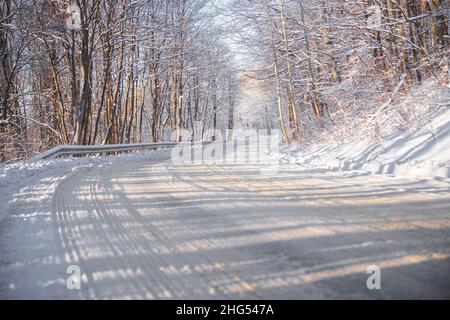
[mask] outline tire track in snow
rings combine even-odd
[[[234,298],[230,293],[224,292],[222,288],[215,288],[211,291],[208,284],[214,276],[209,277],[208,273],[198,267],[204,265],[214,266],[219,259],[232,261],[238,256],[238,252],[233,252],[232,257],[218,256],[213,251],[206,254],[202,253],[202,248],[190,243],[191,254],[196,255],[188,260],[184,258],[182,254],[177,253],[179,250],[177,241],[172,241],[170,237],[165,236],[164,232],[160,229],[165,226],[156,227],[145,221],[139,211],[133,207],[133,201],[126,198],[125,191],[119,183],[116,189],[116,193],[122,199],[121,203],[128,203],[127,207],[127,211],[131,213],[137,222],[138,222],[160,242],[168,249],[170,254],[162,254],[160,258],[169,266],[169,272],[174,273],[173,266],[183,266],[179,268],[186,271],[177,277],[177,283],[183,283],[187,278],[196,277],[194,281],[183,284],[185,290],[187,288],[199,292],[190,292],[196,297],[205,297],[205,294],[217,298],[223,297],[228,298]],[[177,226],[182,227],[183,233],[187,233],[191,236],[201,239],[203,243],[208,243],[210,248],[220,248],[210,239],[206,238],[202,238],[198,234],[197,228],[190,226],[188,217],[183,219],[180,216],[171,221],[177,223]],[[231,278],[232,274],[226,270],[221,270],[224,278]],[[173,171],[166,167],[165,173],[167,177],[172,177]],[[206,283],[199,288],[202,290],[195,290],[202,282]],[[196,211],[205,211],[200,207],[196,207]],[[170,196],[173,201],[178,199],[174,196]],[[190,266],[197,266],[193,268],[195,272],[192,271]],[[252,293],[255,298],[259,296],[255,293]],[[192,295],[184,295],[184,297],[192,297]],[[178,180],[175,184],[179,184]],[[163,257],[169,257],[169,259]]]

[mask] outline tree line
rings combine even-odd
[[[59,144],[104,144],[154,142],[164,140],[179,141],[181,128],[200,133],[200,138],[215,138],[201,136],[208,130],[228,125],[236,99],[238,79],[232,63],[232,54],[213,20],[216,14],[209,0],[1,0],[0,5],[0,161],[25,158]]]
[[[309,142],[344,114],[353,123],[359,118],[361,109],[376,116],[383,108],[378,110],[383,103],[387,106],[398,95],[409,92],[425,81],[432,79],[441,80],[448,83],[449,71],[450,44],[449,31],[450,1],[445,0],[278,0],[236,0],[231,3],[230,16],[239,33],[243,25],[250,31],[240,32],[239,38],[249,49],[249,55],[258,57],[259,63],[247,76],[271,84],[275,89],[272,98],[272,109],[277,110],[279,126],[286,142]]]
[[[286,143],[312,141],[330,126],[344,119],[352,126],[376,126],[376,115],[385,111],[398,96],[431,79],[449,82],[449,28],[450,0],[193,0],[0,0],[0,161],[25,158],[59,144],[107,144],[206,139],[215,140],[215,133],[208,137],[206,132],[234,127],[236,108],[252,99],[241,92],[248,82],[259,83],[270,103],[254,97],[255,105],[245,114],[247,126],[271,126],[276,122]],[[233,45],[244,49],[251,62],[242,71]],[[181,137],[182,128],[192,133],[190,137]],[[358,120],[371,114],[370,120],[365,124]]]

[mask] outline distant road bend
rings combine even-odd
[[[217,165],[197,164],[178,166],[172,163],[168,155],[155,160],[139,160],[77,170],[56,185],[52,198],[42,200],[40,188],[33,188],[9,217],[0,223],[0,298],[65,298],[86,299],[107,298],[166,299],[261,299],[360,298],[367,299],[412,298],[450,298],[450,186],[444,182],[432,181],[402,180],[391,176],[369,175],[359,172],[332,172],[283,163],[278,172],[262,171],[258,165]],[[369,290],[366,285],[369,265],[379,266],[381,273],[381,290]],[[80,290],[67,288],[68,268],[77,265],[82,273]]]

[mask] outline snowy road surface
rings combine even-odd
[[[54,179],[42,179],[35,186],[25,189],[0,224],[0,298],[123,298],[174,299],[266,298],[270,299],[347,298],[450,298],[450,185],[444,182],[403,180],[393,177],[352,172],[343,173],[306,169],[296,165],[284,164],[278,173],[262,172],[259,167],[250,165],[218,166],[198,165],[176,166],[168,160],[151,160],[140,159],[101,167],[81,168],[55,184]],[[71,265],[79,266],[82,273],[81,290],[70,290],[66,287],[67,269]],[[381,269],[381,290],[368,290],[366,285],[368,265],[378,265]],[[50,197],[44,196],[49,188],[53,188]]]

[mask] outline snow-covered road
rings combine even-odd
[[[176,166],[167,159],[149,160],[123,161],[100,167],[81,167],[57,183],[50,179],[44,179],[16,200],[15,205],[0,223],[0,298],[141,298],[156,299],[285,298],[289,299],[322,298],[450,298],[450,185],[444,182],[403,180],[393,177],[352,172],[345,173],[303,168],[294,164],[283,164],[279,172],[261,171],[257,165],[194,165]],[[82,273],[81,290],[70,290],[66,287],[67,269],[71,265],[78,265]],[[381,269],[381,290],[367,290],[368,265],[378,265]],[[43,196],[53,186],[52,197]]]

